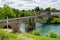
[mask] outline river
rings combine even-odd
[[[58,24],[42,24],[38,22],[36,22],[36,29],[39,29],[41,34],[42,35],[46,35],[47,34],[51,31],[53,31],[57,33],[58,34],[60,34],[60,25]],[[20,26],[21,30],[20,28],[20,31],[25,32],[25,23],[21,23]]]

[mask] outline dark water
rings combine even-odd
[[[56,32],[58,34],[60,34],[60,25],[58,24],[48,24],[50,25],[46,24],[42,24],[38,22],[36,22],[36,29],[39,29],[42,36],[43,35],[47,34],[51,31]],[[25,32],[25,23],[21,23],[20,26],[20,31]]]

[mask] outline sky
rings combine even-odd
[[[3,7],[4,4],[6,4],[13,8],[19,9],[22,10],[26,10],[33,9],[38,6],[41,8],[45,8],[50,7],[58,9],[60,9],[60,0],[0,0],[0,7]]]

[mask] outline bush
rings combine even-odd
[[[5,31],[1,30],[0,31],[0,40],[7,40],[8,37],[8,39],[10,38],[6,35]]]
[[[40,36],[41,35],[39,30],[36,30],[32,31],[32,34]]]
[[[0,40],[20,40],[22,38],[18,39],[18,35],[13,33],[5,32],[4,30],[0,30]]]
[[[60,35],[58,35],[58,38],[60,38]]]
[[[52,38],[57,38],[58,35],[54,32],[51,31],[48,36]]]
[[[47,33],[45,36],[48,37],[49,37]]]

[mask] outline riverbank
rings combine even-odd
[[[60,38],[52,38],[40,36],[38,36],[26,33],[21,33],[19,34],[24,34],[24,36],[31,38],[35,40],[60,40]]]
[[[2,40],[60,40],[60,38],[52,38],[39,36],[34,35],[27,33],[17,33],[19,34],[11,33],[7,32],[3,30],[0,30],[0,37],[1,35],[0,40],[4,39]]]
[[[46,22],[46,23],[43,22],[41,18],[38,18],[37,21],[38,22],[43,24],[60,24],[60,18],[53,17],[55,18],[48,19]]]

